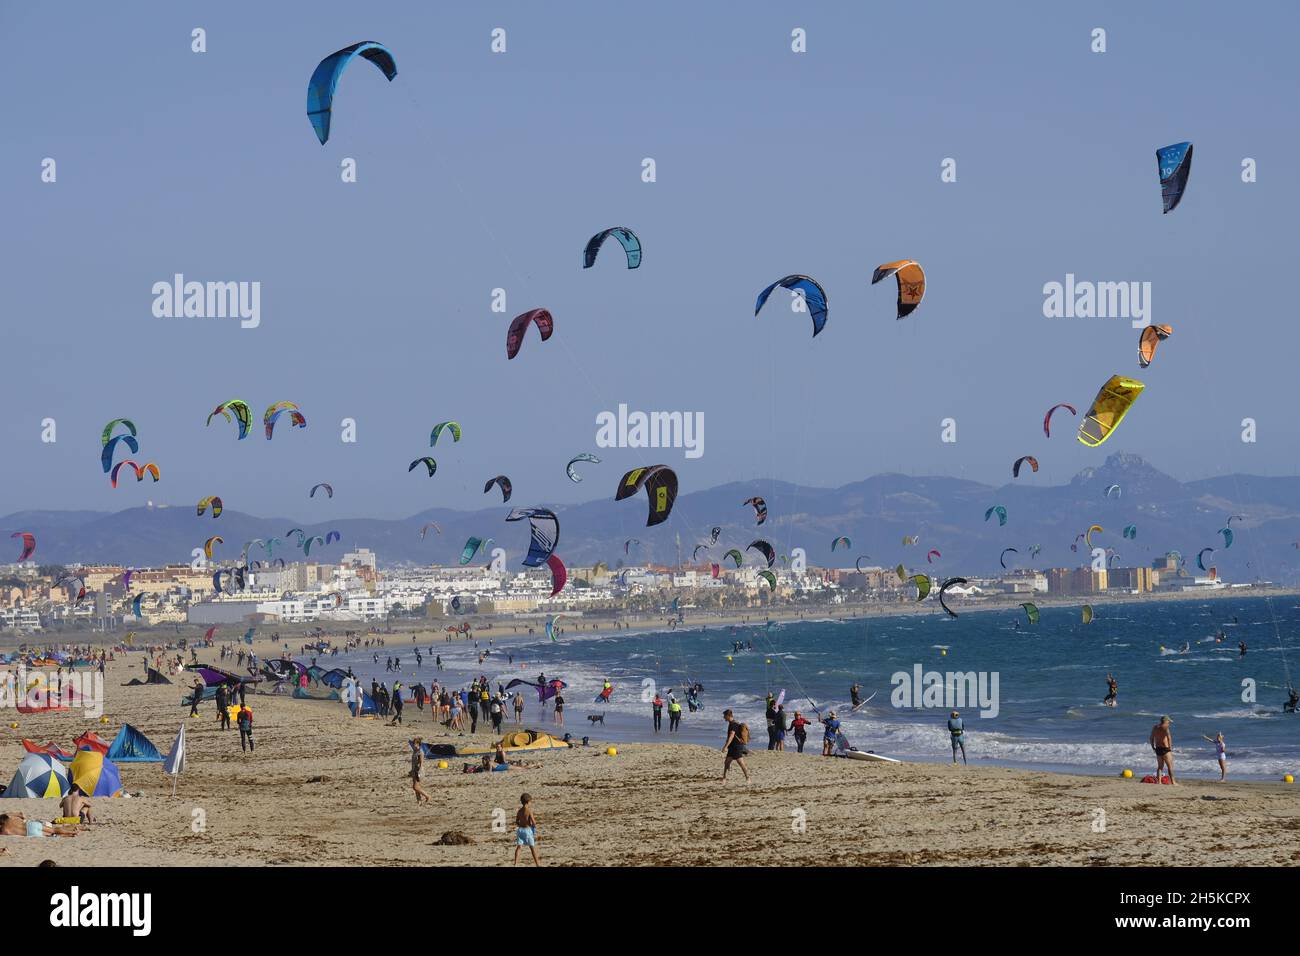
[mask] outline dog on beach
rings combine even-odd
[[[603,726],[604,718],[605,714],[591,714],[587,715],[587,718],[592,725],[599,723]]]

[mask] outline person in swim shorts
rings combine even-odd
[[[1171,719],[1167,716],[1162,716],[1159,723],[1154,726],[1149,737],[1149,743],[1152,747],[1157,759],[1157,768],[1156,779],[1158,783],[1161,779],[1162,770],[1167,767],[1170,784],[1175,784],[1172,755]]]
[[[533,799],[529,793],[523,793],[520,798],[521,805],[516,815],[516,844],[514,856],[514,865],[518,863],[521,848],[527,846],[530,851],[535,865],[540,866],[540,861],[536,847],[536,827],[538,822],[531,805]]]

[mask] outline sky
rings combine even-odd
[[[1300,433],[1288,401],[1299,339],[1293,302],[1297,74],[1293,47],[1300,7],[1276,1],[1229,18],[1214,4],[909,4],[784,4],[459,4],[249,3],[21,4],[0,2],[6,108],[0,147],[6,403],[0,435],[13,454],[0,486],[0,512],[192,503],[210,493],[251,514],[399,517],[433,507],[482,508],[487,478],[509,474],[519,505],[612,498],[619,475],[638,464],[670,463],[687,492],[737,480],[834,486],[886,471],[1008,482],[1013,459],[1034,454],[1043,467],[1020,481],[1056,485],[1115,451],[1135,452],[1177,477],[1300,473]],[[1129,318],[1046,319],[1043,285],[1078,280],[1151,282],[1151,321],[1174,326],[1151,368],[1140,371]],[[261,322],[153,316],[153,285],[177,273],[191,280],[261,282]],[[705,450],[597,448],[597,414],[628,408],[703,414]],[[1074,441],[1072,420],[1044,439],[1042,413],[1061,401],[1083,410],[1115,372],[1138,376],[1148,388],[1116,435],[1096,450]],[[305,115],[306,81],[323,56],[362,39],[386,43],[399,66],[395,80],[356,60],[338,84],[330,142],[320,145]],[[158,463],[163,481],[111,487],[99,464],[101,428],[121,416],[139,426],[140,460]],[[758,290],[790,272],[811,274],[827,289],[830,319],[819,337],[781,292],[755,317]],[[1185,139],[1196,148],[1182,205],[1162,216],[1154,150]],[[870,286],[876,264],[916,258],[928,272],[924,303],[898,322],[892,280]],[[630,272],[615,244],[587,271],[580,259],[587,237],[614,224],[632,227],[644,243],[644,265]],[[509,318],[535,306],[552,310],[556,334],[543,344],[531,330],[516,360],[505,359]],[[299,403],[309,426],[262,437],[261,410],[280,399]],[[236,396],[260,419],[243,442],[211,409]],[[432,424],[453,418],[464,439],[428,448]],[[604,459],[569,482],[563,464],[584,450]],[[434,478],[406,466],[428,453],[440,463]],[[335,486],[333,502],[306,499],[320,480]],[[506,30],[506,53],[490,51],[493,28]],[[942,419],[956,419],[956,442],[941,442]],[[344,158],[356,160],[357,183],[341,182]],[[1257,161],[1258,181],[1241,182],[1245,157]],[[45,157],[57,161],[57,182],[40,180]],[[191,52],[194,28],[206,30],[207,52]],[[806,30],[807,52],[791,51],[793,29]],[[1257,420],[1257,441],[1240,441],[1246,417]],[[1097,27],[1106,30],[1106,53],[1090,51]],[[41,441],[44,419],[56,420],[56,442]],[[956,160],[956,182],[940,181],[946,158]],[[655,160],[656,182],[641,181],[644,158]],[[491,311],[496,288],[506,290],[506,313]],[[342,442],[340,422],[351,418],[357,441]]]

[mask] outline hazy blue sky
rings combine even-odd
[[[1033,482],[1059,483],[1113,451],[1135,451],[1183,479],[1228,471],[1296,473],[1300,433],[1290,403],[1299,339],[1294,299],[1297,129],[1296,5],[1266,2],[1227,17],[1221,4],[781,4],[439,3],[17,4],[0,4],[6,101],[0,144],[6,413],[0,427],[10,458],[0,490],[0,514],[24,508],[112,508],[220,494],[228,507],[258,514],[399,516],[432,506],[481,507],[486,478],[509,473],[520,505],[612,496],[618,475],[633,465],[663,461],[676,467],[685,492],[732,480],[774,478],[831,486],[886,470],[1008,481],[1013,458],[1034,453],[1044,466]],[[1081,279],[1151,281],[1154,321],[1175,326],[1152,368],[1140,373],[1128,319],[1044,319],[1042,286],[1073,272]],[[595,415],[624,401],[635,409],[704,412],[706,454],[595,448]],[[190,279],[261,281],[261,324],[153,317],[151,285],[178,272]],[[1073,421],[1045,441],[1041,415],[1058,401],[1084,408],[1105,378],[1121,370],[1147,381],[1147,393],[1112,441],[1091,451],[1073,440]],[[306,81],[322,56],[364,38],[388,44],[400,71],[391,85],[370,64],[355,61],[338,88],[331,141],[322,148],[305,117]],[[98,464],[100,428],[121,415],[140,425],[140,461],[157,461],[164,481],[111,489]],[[220,400],[299,401],[310,426],[237,442],[231,425],[203,421]],[[779,294],[756,319],[752,302],[762,286],[791,271],[812,274],[828,289],[830,321],[818,339]],[[908,256],[927,268],[929,293],[911,318],[895,321],[893,284],[868,285],[875,264]],[[1154,149],[1183,139],[1196,144],[1190,185],[1180,208],[1162,217]],[[587,236],[616,223],[633,227],[644,241],[644,266],[629,273],[616,246],[584,273],[580,255]],[[554,311],[556,334],[507,363],[503,343],[510,316],[538,305]],[[437,447],[438,475],[406,474],[436,420],[461,421],[464,441]],[[602,456],[578,486],[565,479],[563,462],[582,450]],[[305,501],[315,481],[335,484],[333,504]],[[939,421],[957,418],[958,443],[941,444]],[[342,158],[358,160],[359,183],[340,183]],[[1238,440],[1245,416],[1260,422],[1256,445]],[[507,29],[508,53],[489,52],[490,30]],[[39,181],[44,156],[58,160],[58,184]],[[1090,53],[1091,28],[1106,28],[1108,53]],[[508,314],[489,311],[492,288],[507,289]],[[58,443],[40,443],[42,418],[58,420]],[[358,443],[339,442],[343,417],[357,419]],[[191,28],[206,28],[208,53],[190,52]],[[1257,159],[1259,182],[1241,183],[1242,157]],[[807,29],[808,53],[790,52],[792,28]],[[939,181],[944,157],[958,160],[958,182]],[[658,182],[641,183],[641,158],[656,159]]]

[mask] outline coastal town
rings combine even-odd
[[[941,613],[936,600],[942,579],[920,586],[909,569],[871,566],[827,568],[776,563],[773,589],[757,567],[625,565],[568,568],[568,583],[561,594],[552,595],[552,575],[545,569],[504,570],[496,566],[381,566],[378,553],[359,547],[335,563],[297,562],[247,572],[242,590],[224,586],[223,570],[203,563],[146,568],[101,565],[78,567],[14,564],[0,570],[0,634],[71,630],[117,632],[184,625],[335,624],[433,620],[537,622],[563,613],[569,621],[586,616],[711,614],[746,611],[787,612],[814,608],[842,614],[859,608],[903,613],[919,603]],[[947,587],[945,601],[971,609],[1038,599],[1075,601],[1268,590],[1268,582],[1234,584],[1185,564],[1175,551],[1141,567],[1016,569],[996,577],[969,577]]]

